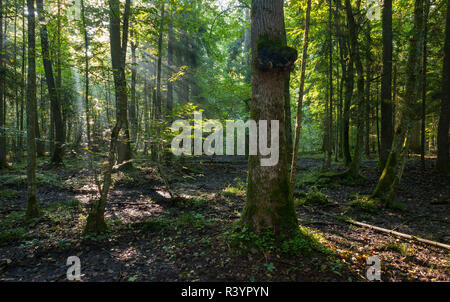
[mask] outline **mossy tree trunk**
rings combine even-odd
[[[398,104],[398,123],[395,130],[391,151],[381,176],[371,198],[377,198],[382,200],[387,205],[391,203],[395,197],[395,194],[402,176],[406,159],[408,154],[410,133],[414,120],[419,116],[418,103],[419,95],[421,88],[421,83],[420,79],[421,73],[421,62],[423,47],[423,0],[415,0],[414,17],[414,25],[412,35],[410,42],[406,74],[407,78],[405,95]]]
[[[34,217],[38,216],[39,212],[36,189],[36,134],[36,121],[35,121],[37,109],[36,90],[36,65],[35,58],[36,54],[35,39],[35,13],[34,0],[27,0],[28,18],[28,65],[26,109],[27,127],[27,211],[26,213],[27,217]]]
[[[249,166],[247,196],[246,204],[241,219],[241,225],[247,226],[250,230],[259,233],[267,229],[278,235],[290,237],[298,228],[297,218],[290,192],[286,144],[285,125],[284,94],[286,75],[291,71],[297,56],[294,50],[286,46],[284,34],[285,30],[283,4],[283,0],[252,0],[251,31],[252,61],[252,88],[251,119],[256,121],[267,120],[270,126],[272,120],[279,121],[279,162],[273,166],[261,166],[261,155],[249,156]],[[276,61],[277,57],[287,53],[291,54],[284,58],[282,66]],[[268,57],[262,57],[261,53],[269,53]],[[269,125],[268,133],[270,134],[271,130]],[[261,67],[261,60],[265,63]],[[272,140],[269,135],[267,140]]]

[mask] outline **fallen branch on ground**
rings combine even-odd
[[[347,218],[338,215],[334,215],[326,212],[320,211],[320,213],[329,216],[337,218],[337,219],[342,220],[348,223],[359,226],[364,227],[375,230],[380,232],[389,234],[397,236],[406,239],[408,239],[438,247],[450,250],[450,245],[418,237],[383,228],[364,223],[360,222]]]

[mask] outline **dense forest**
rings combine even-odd
[[[450,167],[449,151],[450,93],[450,0],[70,0],[0,0],[0,281],[362,281],[450,281],[449,261]]]

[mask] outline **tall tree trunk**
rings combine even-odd
[[[266,229],[272,230],[276,234],[283,237],[289,237],[295,233],[298,228],[297,217],[290,192],[287,157],[285,127],[284,94],[286,75],[292,69],[297,56],[295,50],[286,46],[284,38],[285,26],[284,21],[283,0],[252,0],[251,34],[252,54],[253,60],[252,65],[252,90],[251,119],[259,122],[263,120],[269,121],[279,121],[279,136],[277,132],[279,140],[279,162],[272,166],[262,166],[263,160],[261,155],[249,155],[249,164],[247,198],[241,219],[241,225],[246,226],[251,230],[259,233]],[[287,65],[282,66],[277,59],[281,55],[286,56]],[[272,125],[267,128],[268,133],[272,133]],[[272,140],[272,135],[268,135],[268,140]],[[267,52],[268,56],[263,56]]]
[[[442,76],[442,80],[441,107],[438,130],[438,137],[437,141],[438,149],[438,153],[436,167],[437,171],[446,172],[450,171],[449,146],[449,133],[450,111],[450,36],[450,0],[447,0],[447,11],[445,35],[444,54],[444,58]]]
[[[35,121],[37,109],[36,90],[36,64],[35,59],[36,55],[35,40],[35,13],[34,0],[27,0],[28,20],[28,70],[27,93],[27,213],[26,211],[28,217],[36,217],[39,213],[36,188],[36,139],[35,130],[36,121]]]
[[[345,166],[349,166],[352,160],[350,149],[350,139],[349,134],[350,128],[350,109],[353,96],[354,82],[354,65],[353,60],[350,56],[347,61],[347,65],[345,68],[346,72],[345,73],[345,95],[344,100],[343,123],[343,146]],[[343,41],[341,48],[347,49],[346,45],[346,41]],[[347,52],[344,54],[347,55]]]
[[[422,108],[421,131],[421,166],[424,171],[425,169],[425,141],[426,135],[425,131],[426,119],[426,103],[427,81],[427,38],[428,26],[429,4],[429,0],[425,0],[424,17],[424,30],[423,34],[424,34],[423,50],[422,85]]]
[[[333,133],[332,135],[333,124],[333,68],[332,33],[332,0],[328,0],[329,2],[328,30],[328,43],[329,69],[328,74],[329,72],[328,86],[329,84],[329,102],[327,122],[327,130],[328,134],[327,139],[328,137],[327,146],[327,159],[326,168],[329,169],[331,168],[331,163],[333,140]]]
[[[135,144],[135,149],[137,146],[137,139],[138,123],[136,107],[136,89],[137,67],[136,49],[138,48],[137,38],[133,29],[130,33],[131,41],[131,55],[132,59],[131,74],[131,99],[129,105],[129,115],[131,135],[132,142]]]
[[[359,176],[360,165],[363,137],[363,124],[364,102],[364,72],[360,56],[357,31],[354,17],[352,9],[350,0],[345,0],[348,23],[350,38],[350,56],[352,59],[354,61],[357,73],[357,118],[356,116],[357,124],[357,136],[354,154],[353,158],[348,171],[351,176],[355,178]]]
[[[120,46],[113,51],[118,53],[120,60],[114,64],[113,68],[119,70],[114,77],[116,84],[115,83],[116,91],[116,102],[117,106],[116,115],[117,115],[116,119],[122,121],[121,128],[122,131],[119,133],[118,150],[118,157],[117,159],[119,164],[126,162],[128,162],[121,166],[125,169],[132,167],[131,161],[132,155],[128,117],[128,104],[127,88],[125,70],[125,64],[128,42],[129,19],[131,6],[131,0],[126,0],[126,3],[123,16],[122,40],[121,41],[120,26],[120,12],[118,12],[118,22],[111,27],[111,40],[118,39],[118,43],[114,43]]]
[[[7,104],[3,100],[4,91],[6,74],[4,66],[4,61],[3,56],[4,58],[3,41],[3,4],[2,0],[0,0],[0,169],[7,167],[6,154],[6,137],[5,139],[6,134],[4,130],[5,124],[4,115],[5,117],[4,110],[5,112],[4,104]]]
[[[128,137],[123,132],[128,130],[127,109],[127,101],[125,71],[126,41],[121,44],[120,25],[120,0],[109,0],[110,12],[110,46],[112,66],[116,93],[116,101],[118,114],[115,125],[112,130],[108,159],[108,163],[103,166],[103,184],[100,188],[100,198],[92,203],[91,206],[84,231],[87,233],[94,232],[104,232],[107,228],[104,216],[106,204],[112,180],[112,170],[116,160],[116,150],[119,139]],[[125,24],[128,20],[128,16],[131,4],[131,0],[126,0],[124,16],[124,25],[123,39],[127,39],[128,24]]]
[[[300,77],[299,94],[297,104],[296,123],[295,128],[295,132],[294,145],[292,155],[290,173],[290,183],[293,192],[296,178],[296,168],[298,155],[299,149],[298,151],[301,132],[302,116],[302,108],[304,93],[304,88],[306,68],[308,53],[309,36],[310,20],[311,4],[311,0],[308,0],[305,21],[305,27],[303,41],[302,53],[301,66],[300,68],[301,72]]]
[[[162,113],[162,97],[161,90],[162,68],[162,52],[163,32],[164,28],[165,8],[165,2],[163,2],[161,11],[160,28],[159,30],[158,45],[157,72],[156,77],[156,91],[155,114],[155,120],[156,124],[155,131],[156,129],[155,135],[156,134],[155,140],[158,141],[155,149],[156,153],[154,158],[159,159],[162,147],[162,144],[160,140],[161,126],[163,118]]]
[[[81,16],[83,29],[84,47],[85,72],[85,83],[84,104],[86,124],[86,130],[87,140],[89,152],[92,152],[91,148],[92,148],[91,132],[90,125],[90,121],[89,98],[89,41],[87,24],[86,19],[86,14],[85,9],[84,0],[80,0],[81,8]]]
[[[40,33],[42,54],[46,80],[47,85],[50,98],[51,106],[52,118],[54,122],[55,138],[54,147],[52,148],[53,152],[51,162],[54,164],[61,164],[63,159],[63,128],[61,112],[61,104],[58,98],[58,94],[53,73],[53,70],[49,47],[48,35],[45,18],[43,15],[44,11],[43,0],[36,0],[39,20],[41,28]]]
[[[173,16],[171,13],[170,18],[169,26],[168,39],[168,50],[167,59],[169,70],[173,70],[172,69],[174,65],[174,59],[175,39],[173,25]],[[172,115],[173,105],[173,81],[171,80],[171,76],[170,72],[168,77],[167,84],[167,113],[170,117]]]
[[[26,99],[26,95],[25,72],[26,74],[25,68],[26,52],[25,48],[26,40],[26,35],[25,26],[26,28],[25,19],[25,14],[22,14],[22,55],[21,76],[22,74],[21,81],[21,90],[20,107],[20,111],[19,126],[20,132],[18,136],[18,157],[20,161],[23,159],[23,135],[24,125],[23,121],[24,113],[24,107]],[[22,7],[23,11],[25,10],[26,4],[25,0],[23,0]]]
[[[392,19],[392,0],[383,0],[382,21],[383,56],[383,65],[381,91],[381,130],[380,159],[379,166],[380,170],[384,168],[391,148],[393,137],[393,127],[392,90],[391,92],[392,84],[392,50],[393,46]]]
[[[412,37],[410,41],[408,59],[406,71],[407,78],[405,95],[398,107],[398,124],[395,131],[391,150],[385,167],[371,198],[377,198],[387,204],[391,203],[395,197],[395,194],[402,176],[404,166],[408,153],[410,131],[414,120],[418,114],[416,109],[420,91],[421,62],[423,47],[423,0],[415,0],[414,15],[414,24],[412,32]]]

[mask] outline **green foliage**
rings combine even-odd
[[[393,242],[395,243],[389,243],[385,245],[380,249],[384,250],[388,250],[397,252],[401,254],[402,256],[409,257],[414,255],[415,251],[413,247],[405,243]]]
[[[291,238],[282,238],[282,236],[276,236],[271,230],[265,230],[258,234],[250,231],[246,226],[227,233],[227,239],[232,247],[241,253],[260,253],[264,254],[271,253],[282,253],[288,256],[308,256],[314,252],[328,253],[329,251],[323,246],[321,242],[324,239],[317,235],[312,233],[306,228],[300,227]]]
[[[29,238],[29,234],[24,228],[20,227],[17,228],[0,231],[0,246],[7,245],[7,244],[20,242]]]
[[[14,211],[9,214],[4,216],[0,221],[0,246],[6,245],[12,243],[19,243],[22,241],[28,239],[29,235],[25,228],[26,226],[26,214],[22,211]]]
[[[317,205],[315,206],[325,205],[329,203],[327,195],[324,194],[317,189],[317,187],[311,187],[305,197],[301,198],[298,200],[296,205],[310,205],[312,206]]]
[[[369,199],[368,196],[359,196],[357,193],[356,198],[356,199],[350,202],[350,206],[360,210],[364,212],[373,213],[377,212],[378,211],[378,207],[376,203],[373,199]]]
[[[11,189],[2,189],[0,192],[0,201],[5,201],[13,199],[15,199],[18,197],[19,193],[18,191]]]

